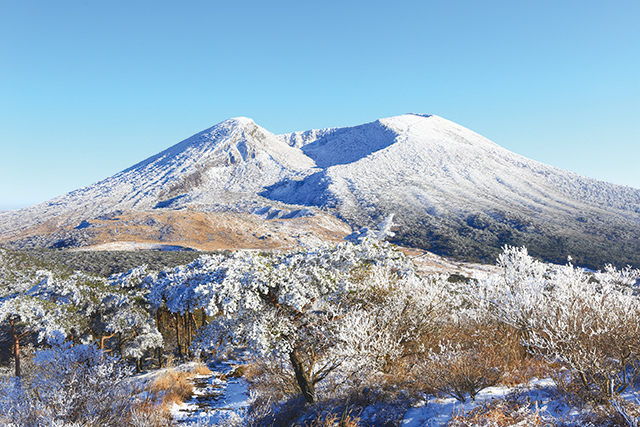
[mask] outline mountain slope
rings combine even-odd
[[[337,220],[311,211],[267,201],[257,194],[263,187],[314,167],[314,162],[299,149],[290,146],[249,119],[243,117],[228,120],[195,135],[109,178],[41,204],[20,210],[0,213],[0,242],[12,248],[45,246],[57,248],[91,246],[117,241],[158,242],[176,244],[203,249],[240,248],[246,247],[261,249],[290,246],[310,239],[339,239],[350,232],[350,228]],[[165,211],[185,210],[181,215],[167,215]],[[273,222],[288,223],[284,228]],[[256,221],[264,223],[265,227],[257,227]],[[219,212],[230,212],[226,216]]]
[[[377,121],[359,128],[359,134],[378,133],[378,141],[368,155],[345,163],[334,148],[316,154],[317,146],[332,147],[345,146],[344,131],[321,134],[317,140],[309,139],[300,148],[319,164],[327,165],[324,169],[303,179],[281,182],[269,188],[263,195],[283,202],[317,206],[334,212],[348,222],[369,225],[390,213],[395,213],[400,227],[398,242],[447,254],[491,260],[499,247],[505,244],[528,245],[533,253],[555,262],[564,262],[569,254],[585,265],[596,267],[609,255],[623,262],[638,262],[627,248],[637,247],[640,235],[640,191],[583,177],[518,156],[475,133],[456,124],[436,116],[405,115]],[[331,161],[327,160],[327,152],[337,154]]]
[[[348,227],[325,216],[331,214],[354,227],[375,225],[389,213],[394,213],[398,228],[397,242],[452,256],[491,262],[503,244],[527,245],[531,253],[549,261],[564,262],[569,254],[580,264],[595,268],[606,262],[640,265],[640,190],[597,181],[536,162],[510,152],[470,130],[439,117],[407,114],[353,127],[315,130],[275,136],[246,118],[230,119],[202,132],[110,178],[42,204],[18,211],[0,214],[0,242],[16,242],[13,246],[34,245],[82,246],[95,244],[109,233],[117,241],[117,222],[100,221],[106,215],[136,217],[134,223],[155,220],[156,241],[164,238],[189,242],[174,232],[162,234],[168,211],[244,215],[266,221],[291,221],[302,216],[320,227],[336,239],[348,232]],[[87,233],[102,226],[103,230],[87,237]],[[55,236],[34,238],[35,234]]]
[[[393,142],[375,145],[380,149],[347,164],[337,159],[325,169],[302,179],[285,181],[272,186],[263,195],[285,202],[318,206],[334,212],[348,222],[370,225],[389,213],[396,213],[396,220],[400,225],[398,242],[446,254],[488,260],[493,259],[498,248],[505,244],[528,245],[532,253],[554,262],[565,262],[568,254],[584,265],[598,268],[605,259],[638,265],[640,260],[632,251],[640,244],[640,190],[597,181],[539,163],[510,152],[481,136],[456,124],[436,116],[406,115],[372,122],[363,133],[377,131]],[[345,144],[340,132],[321,135],[317,140],[307,140],[301,149],[320,164],[331,163],[304,147],[313,145],[338,146]]]
[[[297,149],[284,144],[281,140],[246,118],[237,118],[225,121],[186,140],[122,172],[86,188],[68,194],[51,202],[57,204],[91,207],[107,203],[109,210],[135,209],[141,210],[170,206],[183,198],[178,205],[183,206],[189,203],[215,204],[222,201],[226,202],[246,199],[253,194],[265,184],[277,182],[296,172],[314,167],[313,161]],[[103,208],[98,208],[97,213],[103,213]]]

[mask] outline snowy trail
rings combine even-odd
[[[209,366],[212,371],[212,375],[200,375],[193,378],[194,388],[194,394],[191,400],[173,408],[172,414],[175,420],[182,424],[189,425],[193,423],[197,425],[216,425],[226,420],[240,419],[247,407],[249,395],[247,382],[236,374],[236,370],[239,364],[232,362],[223,362],[213,366]]]

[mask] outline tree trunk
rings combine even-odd
[[[202,312],[202,319],[201,327],[204,327],[207,323],[207,315],[205,310],[203,307]]]
[[[115,332],[108,336],[103,336],[100,341],[100,350],[104,350],[105,345],[105,341],[110,339],[110,338],[114,337],[116,333]]]
[[[157,328],[161,333],[165,331],[166,329],[164,321],[164,317],[162,313],[162,308],[159,308],[156,313],[156,326]]]
[[[183,350],[184,354],[187,358],[191,357],[189,349],[191,337],[190,339],[190,327],[187,314],[186,312],[185,314],[180,316],[182,324],[183,330]]]
[[[191,320],[189,316],[189,313],[185,313],[183,318],[185,326],[186,332],[186,342],[185,342],[187,349],[187,353],[189,347],[191,343],[192,335],[192,327]]]
[[[176,332],[176,338],[178,353],[178,354],[181,359],[183,355],[182,350],[181,340],[180,327],[180,323],[179,321],[180,317],[178,313],[175,313],[174,316]]]
[[[14,318],[11,318],[10,321],[11,330],[10,334],[11,334],[13,340],[12,353],[14,357],[15,365],[15,377],[21,377],[21,371],[20,348],[20,341],[29,333],[27,332],[19,333],[16,327]]]
[[[20,338],[18,335],[14,333],[13,336],[14,343],[13,347],[13,351],[15,363],[15,376],[17,377],[21,377],[21,373],[20,352]]]
[[[121,358],[122,356],[123,358],[124,339],[123,341],[122,333],[120,332],[117,333],[118,343],[118,352]]]
[[[193,313],[189,313],[189,317],[191,326],[191,337],[190,342],[195,334],[195,333],[198,328],[197,323],[195,316],[196,315],[192,312]]]
[[[290,354],[290,359],[296,378],[298,384],[301,390],[303,396],[308,403],[314,403],[317,399],[315,388],[315,385],[307,372],[304,368],[304,365],[299,351],[296,347]]]

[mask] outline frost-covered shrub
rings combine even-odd
[[[131,385],[126,381],[132,372],[118,357],[108,355],[91,345],[76,345],[72,346],[68,343],[63,343],[48,350],[38,352],[34,361],[38,367],[30,388],[37,390],[38,401],[44,406],[51,417],[71,421],[80,421],[106,425],[123,417],[130,408],[130,397],[133,391]]]
[[[1,400],[0,419],[9,425],[32,426],[74,423],[85,425],[115,426],[123,425],[131,409],[133,390],[128,380],[131,372],[118,358],[108,355],[91,345],[72,345],[68,342],[55,345],[51,349],[38,351],[35,358],[36,370],[30,384],[25,384],[16,379],[5,381],[0,392]]]
[[[505,247],[503,252],[499,255],[497,265],[500,269],[499,273],[494,274],[476,282],[469,282],[467,287],[463,287],[469,298],[482,310],[486,311],[500,321],[512,326],[526,334],[532,329],[531,320],[547,309],[547,303],[550,299],[553,289],[548,280],[549,265],[536,260],[528,255],[526,248]]]
[[[335,349],[336,353],[343,355],[351,364],[375,372],[379,370],[387,373],[392,365],[400,359],[416,354],[424,344],[425,339],[432,336],[445,322],[454,304],[455,296],[450,293],[446,276],[433,276],[425,278],[412,274],[401,275],[389,268],[375,266],[370,269],[365,279],[367,285],[353,301],[353,308],[343,317],[338,334],[340,345]]]
[[[254,357],[247,365],[244,371],[244,377],[248,382],[252,391],[255,396],[254,403],[260,404],[265,403],[261,401],[275,402],[290,398],[299,395],[299,389],[297,385],[296,379],[287,361],[271,355],[260,357]]]
[[[581,386],[596,400],[611,398],[629,387],[640,374],[640,300],[626,284],[636,282],[628,280],[629,271],[618,271],[611,268],[604,272],[595,274],[593,281],[582,272],[563,267],[552,276],[555,286],[553,300],[549,302],[550,309],[533,319],[531,336],[526,343],[535,352],[560,361],[572,368],[572,373]]]
[[[624,402],[619,400],[612,400],[612,407],[615,412],[623,421],[628,427],[638,427],[640,424],[640,419],[637,414],[639,408],[637,404],[633,404],[628,402]],[[635,416],[631,414],[629,410],[629,406],[632,406],[636,413]]]
[[[37,418],[37,408],[35,403],[27,393],[19,377],[0,377],[0,424],[12,427],[34,425],[33,421]]]
[[[466,348],[459,344],[452,344],[444,341],[437,352],[432,352],[419,362],[416,368],[416,374],[425,385],[427,390],[431,389],[455,398],[464,404],[469,396],[474,401],[477,394],[483,389],[496,385],[502,377],[504,361],[500,354],[490,347],[481,346]]]
[[[152,406],[151,407],[135,408],[130,412],[128,423],[131,427],[166,427],[171,425],[171,417],[169,411],[163,411],[156,407]]]
[[[494,400],[478,406],[469,412],[453,416],[447,425],[450,427],[497,427],[506,426],[549,427],[562,426],[562,422],[558,422],[552,417],[547,415],[538,407],[531,404],[531,402],[521,402],[514,400]]]
[[[564,266],[544,264],[531,258],[524,248],[506,248],[499,259],[500,273],[469,285],[468,294],[469,298],[492,314],[495,318],[520,330],[522,334],[522,341],[530,353],[541,355],[553,361],[558,361],[569,367],[576,382],[581,385],[586,397],[597,400],[608,399],[626,389],[640,375],[640,301],[634,287],[640,275],[640,271],[628,268],[621,270],[608,266],[604,272],[590,273],[569,264]]]

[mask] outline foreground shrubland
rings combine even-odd
[[[434,396],[450,396],[462,403],[474,402],[481,390],[498,385],[513,387],[535,378],[554,378],[558,395],[604,425],[608,422],[634,422],[634,407],[619,397],[636,386],[640,360],[640,304],[636,286],[640,275],[637,270],[608,268],[594,274],[570,265],[550,265],[532,259],[523,248],[506,248],[498,260],[499,273],[455,282],[442,275],[423,277],[401,252],[369,236],[360,241],[274,254],[244,251],[202,256],[192,263],[159,272],[140,267],[106,279],[79,273],[43,270],[17,262],[14,253],[2,251],[0,315],[6,349],[10,348],[14,375],[2,380],[0,422],[11,425],[167,425],[170,421],[160,402],[169,395],[148,385],[142,391],[130,377],[134,371],[164,367],[168,358],[220,358],[235,352],[245,360],[244,374],[253,392],[245,417],[246,425],[398,425],[409,406]],[[514,421],[541,416],[514,400],[450,420],[453,425],[502,425],[485,420],[508,414]],[[25,374],[20,367],[24,358],[29,368]]]

